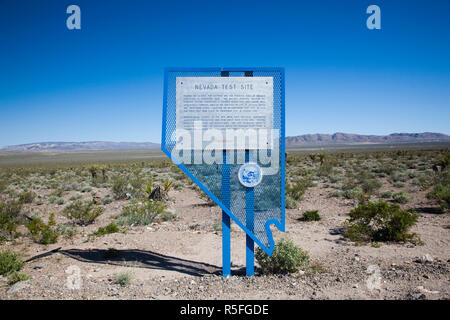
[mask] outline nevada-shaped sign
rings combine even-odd
[[[272,253],[274,246],[273,236],[270,227],[273,223],[282,232],[285,228],[285,130],[284,93],[284,70],[280,68],[216,68],[184,69],[170,68],[165,70],[162,140],[161,149],[175,163],[237,224],[268,254]]]

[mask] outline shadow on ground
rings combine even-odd
[[[431,214],[444,214],[444,213],[441,208],[437,207],[419,207],[414,209],[416,213]]]
[[[107,249],[89,249],[85,250],[79,249],[67,249],[62,251],[60,247],[32,257],[25,261],[26,263],[58,253],[65,255],[81,262],[105,264],[128,267],[133,267],[174,271],[194,276],[215,275],[222,275],[222,268],[217,266],[201,262],[193,261],[165,255],[156,252],[131,249],[118,250],[113,248]],[[245,267],[239,266],[233,266],[231,275],[244,276],[246,272]],[[259,268],[255,267],[255,274],[259,274]]]
[[[196,276],[201,276],[209,274],[221,274],[221,268],[217,266],[208,264],[165,255],[156,252],[130,249],[121,250],[111,249],[92,249],[88,250],[76,249],[69,249],[67,250],[59,250],[58,252],[65,255],[82,262],[97,263],[121,266],[145,268],[153,269],[174,271]]]

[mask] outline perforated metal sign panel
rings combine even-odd
[[[162,151],[168,156],[250,236],[266,253],[271,254],[275,245],[269,225],[273,224],[282,232],[285,227],[284,205],[285,160],[284,70],[280,68],[236,68],[180,69],[172,68],[165,71],[162,143]]]

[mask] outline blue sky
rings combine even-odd
[[[160,141],[163,86],[163,71],[165,67],[284,67],[286,71],[286,135],[343,132],[365,134],[388,134],[394,132],[419,132],[430,131],[450,134],[450,0],[297,1],[230,0],[226,1],[170,0],[161,1],[115,0],[38,0],[0,0],[0,146],[41,141]],[[75,3],[81,7],[81,30],[67,30],[66,25],[66,7]],[[369,30],[366,26],[366,7],[376,3],[381,9],[381,30]]]

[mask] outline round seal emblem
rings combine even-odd
[[[254,187],[258,185],[261,181],[263,176],[261,168],[255,163],[246,163],[241,166],[238,172],[238,177],[241,184],[246,187]]]

